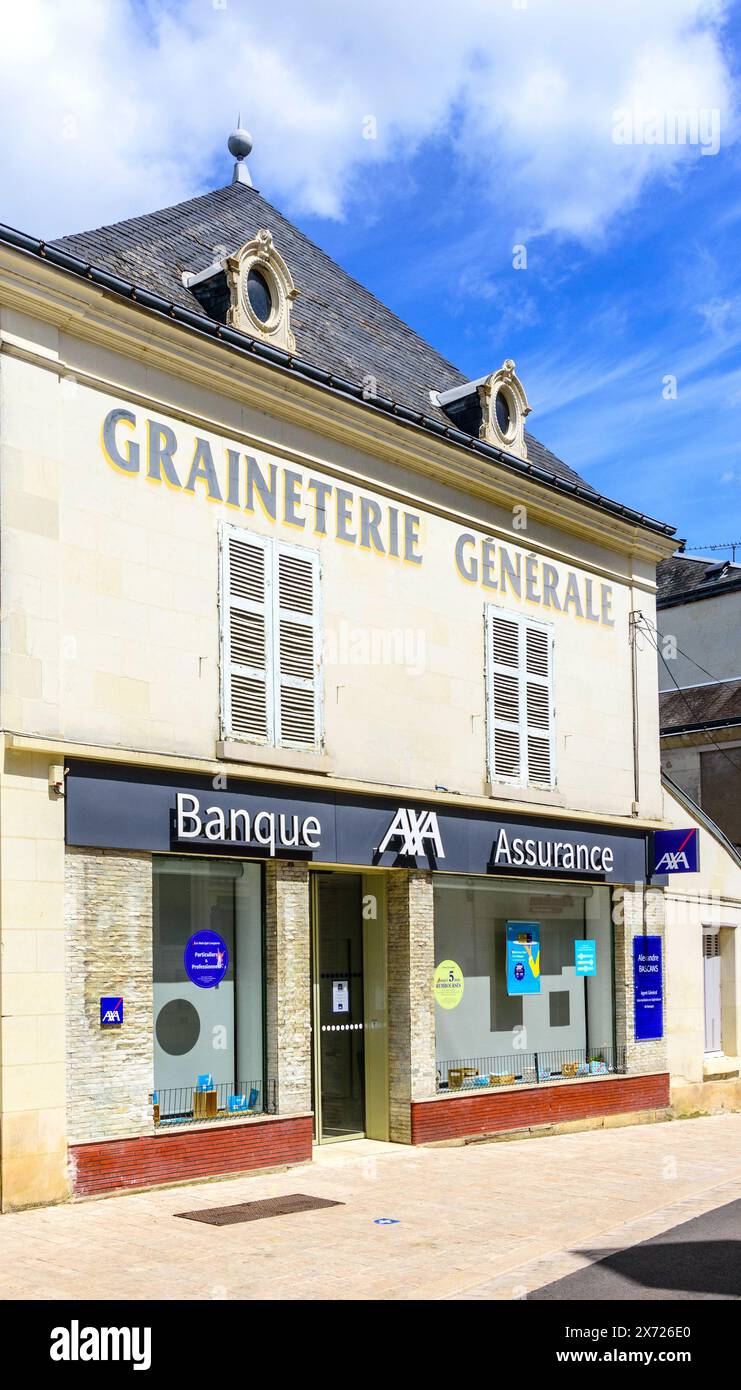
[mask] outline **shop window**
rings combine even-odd
[[[524,786],[555,786],[555,722],[553,676],[553,633],[551,625],[529,619],[487,604],[485,611],[488,774],[490,782],[504,782]]]
[[[161,1121],[192,1115],[199,1103],[192,1098],[200,1085],[215,1116],[245,1109],[251,1097],[251,1111],[266,1108],[263,1056],[264,999],[263,993],[261,865],[245,862],[167,856],[153,858],[153,944],[154,1084]],[[202,974],[203,961],[210,965],[210,958],[197,955],[199,935],[206,934],[208,949],[225,953],[223,962],[211,973]]]
[[[319,628],[319,552],[281,542],[228,525],[222,533],[221,603],[222,633],[222,729],[225,737],[248,740],[264,744],[316,750],[321,745],[321,636]]]
[[[536,1081],[561,1074],[568,1076],[618,1068],[614,1044],[614,1008],[610,890],[606,886],[578,884],[560,885],[436,874],[434,890],[435,964],[450,960],[460,966],[464,985],[461,1000],[452,1008],[436,1007],[436,1047],[439,1079],[444,1086],[450,1070],[456,1077],[469,1075],[487,1083],[491,1079]],[[508,989],[508,926],[527,928],[539,944],[539,971],[533,992],[517,994]],[[596,974],[576,975],[576,942],[595,942]]]

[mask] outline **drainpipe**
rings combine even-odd
[[[639,734],[638,672],[637,657],[637,642],[638,626],[642,619],[642,614],[637,610],[632,610],[629,615],[629,637],[631,668],[632,711],[633,766],[634,770],[634,799],[632,807],[632,815],[639,815],[640,793]]]

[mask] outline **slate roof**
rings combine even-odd
[[[660,561],[657,567],[657,608],[672,606],[685,601],[693,601],[718,594],[741,585],[741,566],[730,561],[694,558],[681,553]]]
[[[661,734],[701,728],[706,725],[717,727],[741,724],[741,678],[660,693],[660,728]]]
[[[443,391],[466,381],[466,377],[266,201],[255,188],[237,182],[172,207],[85,232],[69,235],[49,243],[126,279],[196,313],[206,315],[196,297],[182,284],[182,272],[198,273],[212,263],[216,246],[234,253],[262,227],[268,228],[300,291],[290,313],[298,357],[360,384],[368,374],[376,378],[378,392],[403,406],[448,423],[447,416],[430,402],[429,390]],[[528,460],[598,495],[589,483],[527,432]]]

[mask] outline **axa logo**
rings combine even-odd
[[[412,808],[400,807],[397,811],[378,850],[379,855],[391,848],[395,848],[398,854],[408,856],[416,856],[425,854],[429,848],[439,860],[445,857],[437,814],[431,811],[416,811]]]
[[[656,866],[656,872],[687,871],[691,871],[687,854],[681,851],[674,853],[667,851],[658,862]]]
[[[102,996],[100,999],[100,1020],[101,1026],[120,1026],[123,1022],[123,998],[114,996]]]
[[[698,834],[696,826],[686,829],[655,832],[654,851],[654,873],[678,873],[697,872],[699,866],[698,855]]]

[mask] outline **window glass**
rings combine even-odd
[[[248,273],[247,287],[250,304],[256,316],[261,322],[266,323],[270,316],[272,309],[272,298],[269,286],[264,276],[258,271],[253,268]]]
[[[556,1073],[560,1062],[550,1054],[566,1052],[583,1065],[600,1057],[611,1066],[614,1040],[610,889],[600,885],[567,884],[557,885],[436,875],[434,890],[435,934],[435,964],[451,959],[460,966],[464,979],[463,998],[455,1008],[436,1007],[436,1046],[439,1075],[444,1082],[448,1065],[472,1065],[481,1075],[516,1072],[524,1066],[534,1067],[533,1053]],[[507,922],[538,923],[540,930],[539,992],[510,996],[507,984]],[[593,976],[576,975],[575,942],[589,939],[596,941],[597,974]]]
[[[261,865],[230,860],[199,859],[167,855],[153,858],[154,1084],[162,1117],[192,1110],[191,1093],[200,1078],[211,1077],[217,1111],[228,1111],[230,1096],[257,1092],[252,1109],[263,1109],[263,994]],[[185,965],[186,948],[193,935],[205,931],[213,933],[225,944],[228,960],[227,970],[219,982],[206,989],[191,980]]]

